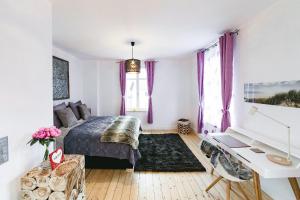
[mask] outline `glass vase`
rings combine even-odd
[[[50,142],[46,142],[44,145],[45,149],[43,160],[41,164],[41,168],[44,169],[49,169],[50,167],[49,152],[49,146]]]

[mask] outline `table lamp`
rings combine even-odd
[[[283,165],[289,166],[292,165],[292,162],[290,158],[290,126],[278,120],[273,118],[274,117],[269,116],[266,114],[260,111],[259,110],[257,107],[253,106],[252,107],[249,112],[249,114],[254,115],[257,113],[279,124],[287,128],[288,138],[288,153],[287,157],[283,157],[278,155],[270,154],[268,154],[266,155],[269,160],[273,162],[278,164]]]

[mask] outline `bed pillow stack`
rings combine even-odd
[[[91,115],[91,110],[84,103],[83,105],[81,101],[78,101],[74,103],[70,101],[68,106],[64,103],[59,104],[53,107],[53,115],[54,125],[58,128],[62,127],[62,126],[66,128],[73,126],[81,119],[87,120]]]

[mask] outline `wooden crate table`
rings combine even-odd
[[[25,200],[84,200],[85,198],[85,163],[84,156],[80,155],[65,155],[65,161],[52,171],[51,169],[43,169],[39,167],[34,168],[24,175],[21,179],[21,199]]]

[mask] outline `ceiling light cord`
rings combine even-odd
[[[135,44],[136,43],[132,41],[131,43],[132,49],[132,60],[133,58],[133,48]]]

